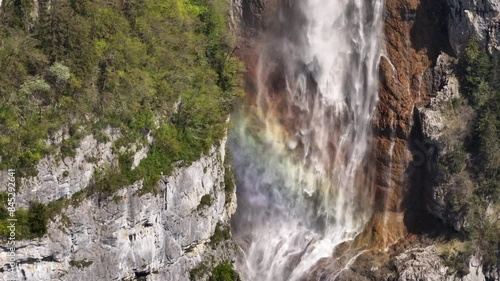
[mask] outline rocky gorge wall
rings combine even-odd
[[[225,231],[231,215],[235,212],[235,193],[225,193],[225,140],[218,146],[213,148],[210,153],[187,167],[177,169],[173,174],[161,180],[158,192],[143,195],[139,193],[141,186],[140,182],[122,189],[115,195],[101,200],[96,196],[89,197],[69,207],[56,217],[49,225],[48,234],[41,238],[16,242],[16,263],[18,263],[17,280],[189,280],[191,270],[201,263],[209,269],[219,262],[230,261],[235,250],[230,241],[213,236],[216,231]],[[21,189],[30,189],[28,193],[36,194],[37,187],[44,195],[44,186],[24,184]],[[6,265],[9,258],[7,248],[3,247],[0,253],[0,262]],[[78,178],[74,179],[76,183],[84,183],[86,174],[84,169]],[[108,155],[98,146],[88,150]],[[200,203],[203,196],[209,196],[210,202]],[[3,279],[7,277],[6,266],[0,273]],[[42,162],[39,166],[42,172],[46,167]],[[203,280],[203,270],[196,280]],[[81,147],[87,147],[87,143],[83,142]],[[55,194],[52,199],[58,198],[55,190]]]
[[[25,214],[32,202],[40,202],[46,210],[55,207],[48,218],[47,233],[39,238],[31,238],[41,233],[19,235],[24,229],[18,232],[18,238],[14,245],[14,257],[5,239],[0,244],[0,279],[38,280],[207,280],[214,268],[222,264],[231,263],[237,250],[230,238],[229,220],[236,208],[236,197],[227,155],[225,133],[220,133],[225,137],[214,139],[213,146],[196,160],[183,158],[173,161],[173,171],[161,176],[160,182],[151,189],[144,188],[142,179],[130,184],[117,186],[109,193],[95,187],[102,178],[107,179],[108,172],[127,177],[120,168],[120,156],[127,156],[127,171],[136,169],[141,161],[154,149],[153,136],[155,131],[150,128],[141,130],[140,135],[124,145],[127,129],[107,129],[89,132],[82,128],[74,129],[80,134],[69,154],[63,153],[62,144],[70,139],[71,130],[61,124],[44,142],[48,148],[31,172],[23,174],[19,170],[16,175],[16,209]],[[51,5],[52,1],[24,1],[20,7],[28,6],[33,9],[29,14],[29,22],[38,20],[40,8],[56,10]],[[0,191],[4,196],[9,180],[8,171],[0,171]],[[163,110],[175,113],[180,110],[181,98],[171,109],[167,103],[159,105]],[[222,132],[226,128],[228,115],[222,112],[223,118],[219,124]],[[171,120],[157,121],[163,116],[155,116],[153,128]],[[15,277],[8,273],[12,263],[17,263]],[[27,221],[17,223],[19,228],[26,227]],[[6,225],[2,216],[2,235]],[[3,212],[6,203],[1,205]],[[116,9],[112,4],[110,10]],[[154,163],[160,166],[165,163]]]
[[[458,57],[462,56],[470,37],[476,38],[482,46],[490,52],[497,52],[498,21],[500,12],[499,1],[395,1],[387,0],[386,5],[386,56],[381,61],[381,82],[378,120],[375,128],[378,133],[377,147],[379,193],[381,214],[389,212],[389,218],[393,225],[385,229],[373,228],[373,236],[383,237],[374,240],[389,243],[389,257],[383,258],[381,254],[362,254],[350,269],[342,273],[340,280],[380,280],[499,280],[498,270],[483,267],[481,258],[474,256],[466,257],[464,263],[466,274],[457,274],[449,261],[443,258],[450,251],[456,251],[464,246],[430,239],[423,242],[421,238],[450,232],[463,230],[465,213],[463,209],[452,207],[457,197],[467,198],[470,191],[471,179],[469,175],[464,174],[450,182],[435,180],[438,169],[437,158],[449,152],[471,134],[475,113],[473,109],[464,103],[456,68]]]

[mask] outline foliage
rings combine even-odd
[[[468,256],[463,252],[454,253],[449,251],[446,251],[440,255],[444,262],[444,265],[448,267],[448,274],[451,275],[455,275],[455,273],[458,277],[462,277],[468,274],[469,274],[469,256]]]
[[[228,262],[227,262],[220,264],[213,269],[210,278],[207,280],[212,281],[237,281],[241,280],[238,274],[234,269],[232,264]]]
[[[156,138],[148,155],[133,172],[128,170],[124,180],[116,180],[129,167],[110,167],[106,172],[114,173],[116,178],[99,184],[105,190],[117,189],[116,184],[125,184],[143,178],[146,191],[152,190],[161,175],[169,173],[176,162],[189,163],[205,152],[223,136],[226,126],[226,119],[232,108],[234,97],[239,94],[241,64],[232,55],[233,43],[225,21],[226,1],[177,0],[95,1],[72,1],[54,0],[49,7],[41,4],[38,19],[31,18],[32,1],[18,0],[5,0],[1,8],[0,33],[0,60],[3,66],[0,75],[0,169],[16,168],[21,176],[34,175],[34,165],[47,153],[60,150],[63,157],[73,156],[80,139],[84,134],[95,133],[109,126],[120,129],[122,135],[121,144],[125,149],[135,143],[145,143],[146,135],[150,133]],[[71,136],[56,147],[46,147],[45,139],[61,128]]]
[[[37,202],[31,202],[28,212],[28,216],[29,224],[28,224],[31,234],[35,235],[36,237],[40,237],[44,235],[47,231],[47,210],[45,205],[41,203]]]
[[[230,239],[231,238],[230,227],[221,223],[217,223],[214,233],[211,237],[210,239],[210,243],[209,243],[212,248],[215,249],[217,245],[218,245],[222,242]]]
[[[203,263],[199,263],[197,266],[190,270],[189,274],[190,280],[191,281],[196,281],[201,279],[208,271],[209,270],[207,266]]]
[[[50,9],[40,12],[40,19],[36,22],[30,18],[31,1],[6,0],[2,8],[0,55],[3,69],[0,73],[0,146],[1,168],[17,168],[21,175],[34,175],[34,166],[49,150],[43,141],[55,130],[66,127],[71,137],[62,142],[59,148],[63,157],[72,157],[85,128],[93,132],[109,125],[121,128],[124,135],[121,142],[123,146],[139,141],[151,131],[155,139],[148,155],[135,170],[131,170],[130,155],[120,155],[120,165],[97,173],[92,191],[109,194],[121,187],[143,178],[145,191],[151,190],[162,175],[170,173],[174,164],[183,161],[185,165],[196,159],[223,135],[227,116],[231,109],[232,101],[237,91],[239,64],[231,55],[231,42],[224,19],[225,1],[167,1],[151,0],[133,1],[124,5],[118,3],[99,1],[53,1]],[[49,204],[46,211],[43,205],[36,203],[28,210],[19,210],[20,231],[27,237],[42,235],[46,230],[46,212],[52,217],[68,204],[69,200],[59,200]],[[154,124],[155,119],[164,121],[157,129]],[[93,111],[92,119],[87,117]]]
[[[208,281],[240,281],[241,279],[238,274],[234,269],[232,264],[228,262],[224,262],[212,268],[212,270],[204,263],[199,264],[189,272],[190,280],[193,281],[202,280],[203,276],[210,274]],[[212,263],[212,266],[216,265]]]
[[[63,82],[68,81],[71,77],[70,72],[68,67],[58,62],[55,62],[49,69],[49,73],[55,78],[57,82]]]
[[[70,260],[69,265],[70,263],[70,266],[79,268],[79,269],[88,267],[93,264],[93,261],[81,260]]]
[[[19,239],[37,237],[45,233],[48,218],[53,218],[71,203],[81,202],[82,198],[97,193],[106,197],[122,187],[143,179],[143,192],[153,191],[161,175],[168,175],[176,165],[186,165],[197,159],[224,135],[227,117],[232,109],[234,97],[240,94],[240,62],[232,56],[233,43],[225,21],[227,2],[223,0],[193,0],[75,1],[53,0],[49,5],[40,5],[37,18],[32,18],[33,2],[28,0],[4,0],[1,7],[0,32],[0,129],[0,169],[15,168],[20,176],[35,176],[35,164],[48,153],[60,152],[62,158],[73,157],[82,137],[91,133],[103,141],[108,141],[101,131],[108,127],[120,129],[121,139],[114,143],[115,153],[119,153],[119,163],[96,172],[93,185],[69,199],[61,199],[45,205],[35,203],[27,210],[21,209],[17,211]],[[155,137],[148,154],[132,171],[132,155],[129,149],[132,144],[148,144],[145,137],[149,134]],[[59,130],[70,136],[59,144],[51,147],[46,146],[46,139]],[[5,210],[0,202],[1,233],[6,235]]]
[[[212,198],[210,194],[205,194],[201,199],[199,204],[197,208],[197,210],[202,210],[203,208],[211,206],[212,202]]]
[[[29,209],[20,208],[16,209],[14,216],[15,222],[16,240],[25,239],[29,239],[43,236],[47,231],[47,221],[48,223],[47,209],[45,205],[38,202],[31,202]],[[0,195],[0,235],[2,239],[9,237],[10,233],[10,229],[7,227],[11,224],[7,220],[10,216],[7,210],[7,193],[3,192]]]
[[[225,204],[229,204],[231,202],[236,186],[235,182],[234,181],[234,177],[233,172],[229,163],[225,163],[224,179],[225,199]],[[225,157],[229,157],[229,153],[225,154],[228,155]]]
[[[460,75],[462,92],[477,113],[474,132],[471,139],[466,141],[463,146],[451,152],[440,160],[442,166],[446,167],[448,174],[456,179],[457,185],[467,185],[466,181],[460,180],[464,172],[468,173],[468,177],[474,180],[476,186],[470,196],[464,196],[459,194],[454,198],[456,206],[467,206],[465,232],[474,244],[470,248],[471,253],[481,255],[486,265],[492,265],[500,263],[500,239],[498,235],[500,231],[500,221],[493,216],[488,214],[488,209],[494,210],[500,210],[500,114],[500,55],[489,55],[481,48],[476,40],[472,38],[467,46],[465,54],[461,61]],[[457,257],[449,258],[455,264],[464,257]]]

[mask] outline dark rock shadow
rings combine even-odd
[[[418,117],[418,111],[414,110],[414,124],[411,130],[408,142],[408,147],[412,154],[413,158],[406,172],[406,175],[409,181],[409,186],[402,204],[403,209],[405,210],[404,223],[410,233],[435,237],[443,233],[449,231],[444,223],[430,213],[427,208],[428,204],[432,204],[431,199],[432,186],[434,185],[434,175],[428,167],[437,161],[437,157],[438,147],[423,136],[421,123]]]
[[[430,59],[435,62],[440,53],[444,52],[449,54],[453,53],[449,42],[448,27],[448,23],[449,7],[447,7],[446,1],[438,0],[421,0],[417,9],[413,11],[407,11],[406,19],[414,22],[414,23],[410,31],[410,36],[413,46],[417,52],[425,48]]]

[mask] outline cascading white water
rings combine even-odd
[[[290,0],[285,6],[273,30],[264,35],[260,46],[255,83],[257,88],[253,98],[235,118],[235,126],[230,143],[238,189],[238,208],[233,220],[233,233],[244,253],[237,266],[244,280],[261,281],[300,280],[323,257],[332,256],[334,248],[344,241],[351,240],[361,231],[371,214],[373,201],[371,147],[371,123],[377,100],[378,70],[382,33],[383,0]]]

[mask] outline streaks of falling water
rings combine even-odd
[[[373,201],[372,174],[374,164],[371,157],[371,121],[377,100],[378,72],[382,27],[383,0],[343,0],[329,1],[313,0],[291,1],[281,11],[277,26],[262,37],[255,81],[256,91],[241,111],[234,116],[235,124],[230,143],[234,169],[238,187],[238,209],[232,220],[233,234],[245,255],[236,263],[245,280],[258,281],[300,280],[320,258],[331,256],[335,247],[344,241],[350,240],[361,231],[371,214]]]
[[[392,178],[393,160],[394,152],[396,141],[395,116],[392,116],[391,123],[391,129],[390,138],[389,136],[390,142],[388,160],[388,166],[389,164],[387,175],[386,174],[387,184],[388,190],[392,190],[393,179]],[[384,214],[383,223],[383,231],[387,231],[388,227],[388,223],[389,217],[388,219],[387,214]],[[383,242],[386,247],[385,251],[386,250],[387,250],[389,246],[387,239],[387,235],[384,234],[383,237],[384,241]],[[387,199],[383,201],[386,203],[390,201]]]

